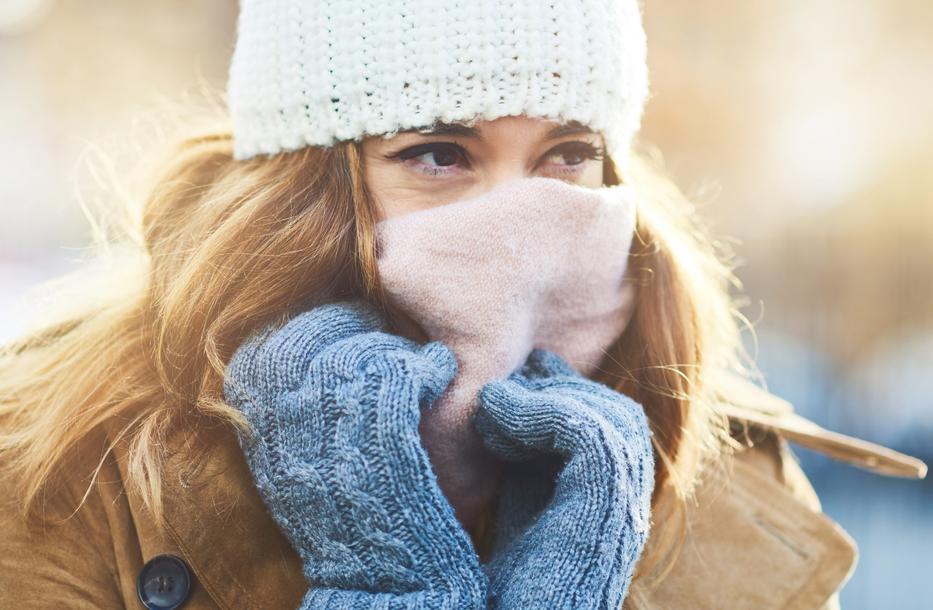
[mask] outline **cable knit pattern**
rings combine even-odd
[[[470,123],[518,114],[563,121],[577,120],[604,134],[608,152],[620,167],[625,164],[632,137],[637,132],[649,91],[645,36],[637,0],[333,0],[242,0],[236,44],[230,66],[227,93],[234,129],[234,156],[237,160],[372,135],[392,136],[400,129],[428,127],[436,121]]]
[[[451,350],[436,340],[420,346],[411,340],[384,332],[383,320],[362,300],[320,306],[294,317],[280,328],[270,326],[253,335],[237,349],[227,369],[224,387],[226,400],[245,414],[256,434],[239,440],[264,503],[301,557],[310,588],[300,607],[310,609],[472,609],[485,607],[486,579],[469,539],[440,490],[417,432],[421,409],[430,405],[456,374],[456,360]]]
[[[473,420],[488,447],[498,456],[520,466],[508,472],[500,505],[492,560],[484,567],[490,579],[490,607],[506,610],[619,609],[650,530],[650,500],[654,485],[654,460],[647,417],[640,405],[628,397],[578,374],[558,354],[539,348],[532,351],[523,367],[505,378],[487,383],[480,392],[480,407]],[[543,464],[537,474],[534,469],[538,462]],[[556,482],[547,478],[557,472]]]

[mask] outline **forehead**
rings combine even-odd
[[[599,133],[578,121],[562,121],[517,115],[488,120],[475,121],[471,125],[455,122],[436,122],[430,126],[401,130],[398,134],[440,135],[482,139],[488,139],[503,135],[553,139],[569,135]]]

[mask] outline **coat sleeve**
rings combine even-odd
[[[101,549],[106,549],[109,541],[103,539],[101,527],[88,527],[86,511],[74,512],[78,504],[71,488],[48,494],[40,503],[48,519],[36,524],[26,522],[19,509],[19,503],[7,479],[0,482],[0,607],[26,609],[67,608],[77,610],[125,608],[111,564],[106,563]],[[93,493],[87,501],[100,499]]]

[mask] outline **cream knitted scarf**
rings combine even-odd
[[[458,361],[457,377],[422,418],[420,432],[441,487],[462,521],[468,524],[495,494],[500,470],[497,460],[487,453],[470,421],[476,407],[476,394],[486,381],[505,376],[522,364],[534,346],[556,351],[584,376],[593,373],[607,349],[627,326],[634,308],[636,287],[626,273],[637,210],[630,186],[622,185],[592,189],[549,178],[533,177],[507,181],[482,195],[383,220],[376,225],[380,279],[392,305],[419,324],[430,339],[442,341],[454,351]]]

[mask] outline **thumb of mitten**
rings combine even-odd
[[[552,405],[548,408],[535,398],[534,393],[511,377],[487,382],[478,393],[479,406],[473,417],[473,424],[488,449],[499,458],[509,461],[523,461],[551,451],[553,447],[555,425],[561,414],[560,408]]]
[[[430,407],[449,385],[455,376],[458,368],[456,357],[451,348],[439,341],[431,341],[419,347],[413,360],[415,372],[421,382],[419,400],[420,404],[424,407]]]
[[[541,348],[534,348],[529,354],[521,369],[512,375],[519,380],[553,377],[560,375],[579,377],[580,375],[565,359],[555,352]]]

